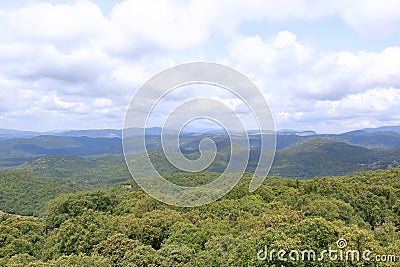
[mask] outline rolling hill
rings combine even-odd
[[[4,140],[0,140],[0,167],[12,167],[42,156],[59,155],[67,155],[84,156],[108,154],[122,154],[122,148],[121,139],[117,138],[100,138],[78,137],[65,137],[49,135],[44,136],[39,136],[31,138],[19,138]]]
[[[358,171],[372,169],[372,164],[378,160],[380,156],[384,157],[381,153],[362,147],[348,144],[340,142],[330,141],[323,139],[313,139],[291,148],[277,152],[271,172],[272,175],[291,177],[310,178],[318,176],[332,176],[350,174]]]
[[[0,168],[6,168],[13,167],[43,156],[65,155],[74,156],[93,156],[122,154],[122,147],[121,130],[108,129],[98,130],[86,130],[55,132],[45,135],[38,135],[42,133],[0,129]],[[340,142],[372,149],[381,148],[392,148],[400,146],[400,133],[397,132],[397,126],[372,129],[366,129],[349,132],[341,134],[325,134],[319,135],[311,131],[305,132],[299,132],[288,130],[278,132],[276,148],[279,151],[293,148],[305,142],[321,138],[329,141]],[[193,153],[197,151],[199,141],[204,138],[210,138],[215,140],[219,146],[224,147],[229,140],[224,134],[196,133],[184,132],[181,136],[180,142],[182,151],[187,154]],[[161,147],[160,138],[161,128],[155,127],[146,129],[147,139],[147,150],[153,150]],[[143,133],[143,129],[133,128],[126,131],[127,137],[132,144],[133,149],[137,152],[143,152],[140,145],[136,140],[137,135]],[[259,149],[259,136],[256,132],[249,135],[251,145],[253,150]],[[243,136],[237,135],[236,138],[245,140]],[[166,133],[170,135],[173,131],[167,129]]]
[[[85,190],[85,188],[77,185],[76,183],[66,179],[58,179],[51,177],[38,175],[31,172],[20,170],[12,170],[14,171],[0,172],[0,210],[9,213],[16,213],[22,215],[31,215],[38,216],[43,214],[46,202],[61,194],[75,192]]]
[[[294,147],[277,151],[270,175],[286,177],[298,177],[303,179],[326,176],[346,175],[361,171],[381,169],[389,169],[400,164],[400,147],[380,149],[372,149],[324,139],[311,139]],[[86,157],[58,155],[56,156],[47,156],[38,158],[21,165],[18,169],[28,170],[36,174],[71,180],[80,185],[93,188],[105,187],[131,178],[122,155],[106,155]],[[150,158],[157,170],[164,174],[169,174],[181,172],[168,162],[161,149],[154,149],[149,152]],[[222,141],[216,145],[220,149],[213,164],[206,169],[211,172],[223,172],[229,159],[229,150],[224,141]],[[259,151],[253,150],[250,154],[250,160],[247,168],[247,172],[254,172],[258,159]],[[186,156],[192,159],[198,158],[199,153],[188,149]],[[140,161],[145,159],[145,154],[138,153],[134,160]],[[146,171],[143,170],[141,176],[147,176]],[[190,142],[189,148],[194,147]]]
[[[80,186],[83,186],[87,188],[103,188],[132,178],[126,166],[125,161],[122,155],[108,155],[92,158],[86,158],[75,156],[56,155],[58,156],[45,156],[25,163],[17,168],[18,169],[29,171],[39,175],[57,178],[60,179],[66,179]]]

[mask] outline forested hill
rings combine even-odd
[[[293,147],[277,151],[270,174],[283,177],[302,178],[309,178],[327,176],[346,175],[361,171],[392,168],[400,164],[400,147],[377,149],[372,149],[324,139],[317,138],[309,140]],[[60,155],[39,157],[18,167],[42,175],[72,180],[95,188],[116,183],[130,178],[123,156],[114,154],[110,155],[98,155],[90,157]],[[179,171],[168,162],[160,149],[149,150],[149,155],[157,169],[163,173],[174,173]],[[229,145],[228,148],[217,153],[216,161],[206,170],[214,172],[223,172],[229,159]],[[252,149],[247,171],[253,172],[258,162],[257,151]],[[186,156],[194,158],[198,157],[198,152],[192,152]],[[138,154],[137,160],[143,159],[144,154]],[[225,143],[217,144],[223,148]]]
[[[119,135],[113,133],[117,130],[98,130],[96,131],[77,131],[62,133],[57,133],[60,135],[43,135],[28,137],[33,133],[28,132],[25,138],[13,138],[2,140],[0,135],[0,168],[10,167],[14,167],[40,157],[60,155],[77,156],[122,155],[122,140]],[[316,135],[303,135],[303,133],[292,133],[278,132],[276,146],[278,151],[283,151],[294,148],[305,142],[312,142],[322,139],[331,142],[335,142],[367,148],[373,150],[377,150],[392,149],[396,147],[400,147],[400,133],[396,132],[385,131],[371,132],[361,130],[337,135],[332,134]],[[181,135],[181,149],[185,154],[189,154],[198,151],[198,145],[200,141],[205,138],[210,138],[214,140],[219,147],[225,147],[229,145],[229,138],[221,134],[206,134],[186,133]],[[160,139],[160,129],[146,130],[147,149],[152,150],[161,148]],[[257,133],[249,135],[252,150],[260,149],[259,144],[259,136]],[[144,153],[140,149],[140,144],[134,134],[141,132],[137,129],[129,139],[133,147],[136,147],[138,153]],[[237,138],[245,140],[245,136],[239,136]],[[86,134],[89,136],[79,136],[79,134]],[[103,135],[108,137],[100,137]]]
[[[365,172],[350,176],[305,180],[298,180],[268,177],[263,185],[253,193],[248,192],[250,175],[246,174],[235,188],[226,196],[211,204],[194,208],[179,208],[163,204],[150,197],[128,180],[107,190],[100,190],[63,195],[49,202],[44,217],[40,219],[0,215],[0,266],[272,266],[346,266],[358,266],[365,263],[332,261],[327,257],[319,261],[315,260],[295,261],[289,259],[284,263],[277,258],[259,260],[256,254],[267,246],[271,249],[295,249],[300,251],[312,249],[319,252],[329,248],[336,249],[338,239],[346,239],[346,249],[372,250],[371,259],[376,255],[400,254],[400,167],[391,170]],[[176,173],[169,178],[174,181],[185,181],[193,185],[215,179],[215,174],[210,173],[194,174],[182,174]],[[374,263],[374,266],[399,266],[394,263]]]
[[[0,210],[9,213],[15,213],[23,215],[33,215],[37,216],[44,213],[45,208],[45,203],[61,194],[80,191],[84,190],[84,188],[69,180],[65,180],[34,174],[30,172],[20,170],[16,171],[0,172]]]
[[[19,138],[4,140],[0,140],[0,167],[11,167],[19,165],[42,156],[63,155],[84,156],[110,154],[122,154],[122,146],[120,138],[100,138],[78,137],[65,137],[59,136],[48,135],[44,136],[39,136],[32,138]]]
[[[286,177],[291,177],[310,178],[317,177],[345,175],[361,171],[391,168],[400,164],[400,147],[396,147],[383,149],[370,149],[363,147],[340,142],[332,141],[320,138],[309,140],[294,147],[279,151],[277,151],[271,171],[271,174]]]
[[[39,215],[43,213],[45,201],[64,193],[103,188],[108,187],[131,178],[124,159],[122,155],[104,155],[93,158],[73,156],[47,156],[36,159],[21,165],[17,169],[0,172],[0,210],[26,215]],[[386,169],[398,165],[400,161],[400,149],[395,148],[382,150],[373,150],[361,147],[320,139],[322,140],[310,140],[295,147],[277,152],[270,174],[277,176],[303,179],[317,177],[345,175],[361,171],[376,169]],[[165,175],[180,172],[168,163],[163,154],[153,150],[150,155],[155,166]],[[225,169],[228,158],[222,153],[218,153],[216,160],[207,170],[213,172],[221,172]],[[250,160],[247,170],[252,172],[257,163],[257,157]]]

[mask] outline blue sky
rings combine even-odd
[[[400,124],[400,2],[389,0],[310,1],[306,0],[260,1],[157,0],[143,1],[136,0],[116,1],[53,1],[16,0],[0,2],[0,99],[0,128],[43,131],[59,129],[121,128],[127,106],[136,90],[148,79],[163,69],[181,63],[204,60],[228,65],[247,75],[261,90],[268,102],[278,129],[289,128],[300,130],[312,129],[321,132],[342,132],[361,128]],[[240,107],[235,100],[210,91],[209,97],[230,105],[234,109]],[[167,111],[189,96],[198,94],[192,90],[168,103]],[[157,121],[161,123],[164,118],[160,117]]]

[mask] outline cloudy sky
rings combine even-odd
[[[32,1],[0,1],[0,128],[43,131],[61,129],[121,128],[126,109],[136,90],[149,78],[168,67],[191,61],[209,61],[225,64],[238,70],[254,81],[268,101],[278,129],[290,128],[300,130],[312,129],[321,133],[346,131],[360,128],[400,124],[400,0],[340,0],[336,1],[294,0],[267,1],[263,0],[223,0],[219,1],[203,0],[181,1],[166,0],[86,1]],[[195,89],[173,96],[176,103],[191,94],[196,95]],[[235,103],[234,99],[227,97],[224,101]],[[215,96],[223,99],[223,93]]]

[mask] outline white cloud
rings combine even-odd
[[[112,106],[112,100],[108,98],[95,98],[94,102],[94,106],[97,107],[108,107]]]
[[[200,6],[195,3],[189,2],[177,2],[166,0],[152,0],[148,1],[125,1],[115,6],[111,14],[111,20],[116,31],[116,35],[119,40],[117,46],[118,50],[124,49],[143,50],[148,46],[151,48],[159,49],[178,50],[192,47],[201,44],[206,41],[209,35],[209,26],[205,15],[202,11]],[[111,39],[109,43],[114,43]]]
[[[62,126],[62,120],[71,128],[86,127],[91,123],[97,127],[110,123],[107,127],[120,127],[125,109],[136,89],[154,74],[173,63],[193,60],[193,54],[199,49],[206,59],[208,51],[201,50],[213,36],[221,36],[230,44],[220,44],[214,53],[224,53],[226,48],[229,56],[217,55],[213,60],[226,62],[247,74],[262,88],[270,103],[278,121],[278,126],[294,122],[294,127],[303,128],[314,120],[322,122],[326,118],[333,120],[343,118],[343,114],[349,114],[354,102],[354,119],[371,115],[377,125],[391,112],[391,119],[396,120],[398,112],[393,108],[399,103],[389,98],[397,99],[397,91],[400,86],[400,47],[390,47],[378,52],[321,52],[316,48],[306,44],[291,31],[282,31],[269,37],[259,35],[249,36],[244,32],[238,32],[240,24],[254,22],[268,25],[271,21],[276,24],[290,20],[318,20],[329,17],[338,17],[360,34],[379,37],[400,33],[400,2],[387,0],[378,1],[366,0],[337,1],[295,0],[271,1],[258,0],[248,1],[228,1],[194,0],[190,1],[154,0],[147,1],[126,0],[115,6],[109,16],[104,16],[99,6],[92,1],[78,1],[73,4],[34,3],[15,9],[0,10],[0,107],[1,127],[29,128],[42,127],[50,128]],[[222,101],[234,105],[240,110],[240,105],[230,98],[217,96]],[[21,124],[28,121],[27,117],[39,123]],[[176,96],[175,102],[187,96]]]
[[[381,88],[371,89],[361,93],[351,94],[339,100],[333,101],[317,101],[315,105],[317,110],[324,111],[327,118],[332,118],[338,119],[350,117],[367,117],[376,118],[382,120],[400,119],[400,114],[397,109],[400,105],[400,89],[391,88]]]
[[[271,1],[258,0],[250,1],[241,0],[239,1],[230,1],[226,0],[221,2],[219,8],[222,18],[226,19],[226,16],[230,16],[236,22],[228,22],[232,25],[237,25],[243,22],[258,19],[266,19],[272,21],[279,22],[296,19],[301,20],[316,20],[325,17],[329,17],[338,16],[347,24],[360,34],[379,37],[395,33],[400,33],[400,2],[396,0],[383,0],[379,1],[371,0],[341,0],[331,1],[309,0],[293,0]],[[229,12],[222,13],[225,10],[229,10]]]
[[[102,35],[104,27],[107,22],[97,5],[89,1],[76,1],[73,5],[61,4],[53,5],[49,3],[35,3],[16,9],[6,10],[0,14],[0,40],[15,41],[26,41],[30,43],[40,42],[51,43],[55,43],[59,46],[66,47],[71,46],[75,47],[86,42],[90,42],[94,37]]]
[[[339,11],[344,21],[350,26],[360,33],[369,36],[381,37],[393,33],[400,34],[400,2],[396,0],[385,0],[381,1],[369,0],[360,0],[356,1],[350,1],[343,9]]]
[[[291,123],[301,129],[306,125],[322,123],[327,120],[331,121],[349,119],[348,126],[360,118],[369,116],[371,120],[379,121],[383,123],[390,119],[395,120],[400,124],[400,114],[398,110],[400,86],[400,47],[389,47],[380,52],[361,52],[357,53],[345,52],[337,52],[323,53],[300,42],[293,33],[284,31],[264,41],[260,36],[246,37],[240,37],[232,41],[230,45],[230,53],[231,63],[255,80],[264,93],[269,95],[269,102],[276,117],[278,126]],[[325,131],[325,126],[318,129]]]

